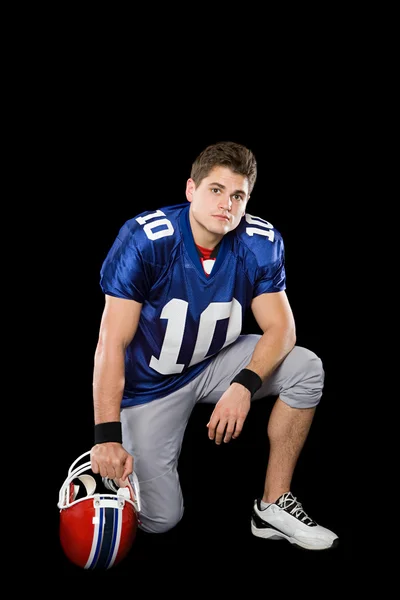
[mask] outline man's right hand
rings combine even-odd
[[[97,444],[92,447],[90,454],[91,462],[91,466],[93,473],[98,473],[103,477],[107,477],[111,479],[120,479],[125,480],[133,471],[133,457],[123,448],[122,444],[115,442],[107,442],[105,443]]]

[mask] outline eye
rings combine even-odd
[[[211,188],[211,191],[214,193],[219,193],[220,191],[220,189],[218,188]]]
[[[241,201],[243,199],[241,195],[237,194],[234,194],[233,197],[236,201]]]

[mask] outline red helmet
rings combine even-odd
[[[90,461],[77,466],[85,456],[90,455],[89,450],[77,458],[68,470],[68,475],[60,489],[58,507],[60,511],[60,541],[64,552],[70,561],[85,569],[107,569],[119,563],[129,552],[135,539],[139,521],[140,505],[139,483],[135,473],[129,476],[126,487],[118,487],[114,480],[102,477],[99,483],[94,476],[85,472],[92,470]],[[98,486],[105,488],[96,492]]]

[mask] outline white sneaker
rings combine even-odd
[[[265,508],[261,510],[261,499],[257,499],[254,504],[251,522],[251,530],[254,535],[262,538],[274,540],[285,539],[294,545],[311,550],[322,550],[338,546],[339,538],[335,533],[326,528],[319,525],[306,514],[301,504],[293,494],[289,491],[280,496],[276,502],[270,504]]]

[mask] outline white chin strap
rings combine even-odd
[[[137,476],[135,472],[134,472],[128,476],[128,478],[132,487],[134,494],[134,501],[135,507],[138,513],[142,512],[141,511],[140,490],[139,482]]]
[[[85,488],[87,496],[91,496],[95,492],[96,486],[96,482],[94,478],[90,475],[88,474],[83,474],[79,476],[78,477],[78,478],[83,484]],[[79,485],[74,484],[74,492],[73,499],[74,501],[79,491],[80,487]]]
[[[134,472],[128,476],[128,479],[133,491],[134,498],[133,501],[137,512],[141,512],[140,492],[140,488],[138,479],[136,474]],[[116,493],[117,493],[121,490],[127,488],[120,488],[116,480],[105,477],[102,477],[103,483],[106,488]]]

